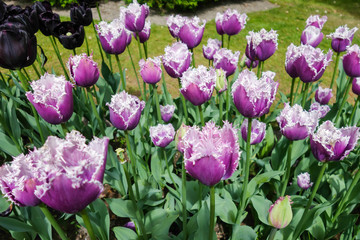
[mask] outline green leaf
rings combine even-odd
[[[101,71],[102,75],[107,83],[110,85],[113,92],[114,94],[117,90],[117,87],[116,80],[113,74],[110,70],[106,63],[104,62],[102,62]]]
[[[315,239],[320,240],[324,239],[325,235],[325,227],[323,221],[321,217],[317,217],[314,221],[310,228],[309,229],[309,233],[310,231],[311,235],[315,237]]]
[[[18,139],[19,141],[21,138],[21,131],[20,126],[16,113],[14,104],[12,100],[10,100],[7,105],[7,110],[9,119],[8,120],[10,124],[12,135],[13,133],[14,138]]]
[[[152,239],[158,239],[160,240],[165,239],[169,239],[168,234],[169,236],[169,229],[173,222],[177,219],[179,214],[177,212],[173,211],[169,211],[159,208],[156,209],[151,211],[146,214],[145,219],[145,228],[147,232],[148,233],[152,233]]]
[[[137,234],[131,229],[124,227],[115,227],[114,226],[113,231],[117,240],[137,240],[138,238]]]
[[[243,240],[253,240],[257,239],[257,235],[256,233],[251,227],[247,226],[235,225],[234,228],[232,235],[232,239]]]
[[[131,200],[125,200],[118,198],[116,199],[106,199],[106,201],[109,205],[110,208],[113,213],[119,217],[127,217],[132,219],[136,219],[135,210],[132,204]]]
[[[39,207],[29,207],[28,209],[30,212],[29,216],[30,216],[29,220],[34,229],[39,235],[43,240],[52,239],[52,228],[50,223],[47,218],[46,218],[42,212]]]
[[[12,140],[4,133],[1,130],[0,132],[0,150],[1,150],[11,156],[17,156],[22,153],[16,148],[16,147]]]
[[[258,188],[260,188],[263,183],[269,182],[269,180],[273,178],[278,177],[283,174],[284,171],[270,171],[256,176],[250,181],[247,190],[247,198],[248,198],[254,194]]]
[[[253,206],[257,213],[258,217],[261,222],[265,224],[270,225],[268,221],[269,210],[271,205],[272,205],[272,202],[269,200],[260,195],[255,195],[251,197],[251,202]]]
[[[208,206],[207,202],[203,202],[203,206],[202,207],[198,213],[197,218],[197,222],[198,228],[196,232],[195,231],[195,235],[194,239],[209,239],[210,215],[209,207]],[[213,237],[213,239],[216,239],[216,236],[215,231],[212,231]]]
[[[15,218],[11,217],[0,217],[0,226],[6,229],[11,231],[22,232],[29,232],[33,231],[33,228],[25,223]]]
[[[268,124],[266,129],[266,133],[264,141],[264,145],[259,153],[259,158],[263,158],[269,154],[273,148],[275,143],[275,141],[273,129],[271,125],[269,124]]]
[[[230,224],[234,224],[235,222],[237,211],[236,205],[233,202],[231,198],[222,198],[218,195],[216,193],[215,198],[215,205],[216,203],[215,211],[215,215],[220,217],[220,219],[226,223]]]

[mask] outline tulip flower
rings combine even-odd
[[[306,27],[313,26],[314,26],[320,29],[321,30],[326,22],[327,20],[327,16],[324,16],[320,17],[319,15],[311,15],[306,21]]]
[[[138,33],[142,31],[145,25],[145,21],[147,17],[149,14],[149,8],[147,4],[140,5],[137,1],[138,0],[134,0],[131,4],[130,3],[126,9],[125,7],[125,26],[129,31]]]
[[[253,145],[260,143],[265,138],[266,128],[266,124],[255,119],[252,121],[251,130],[251,137],[250,144]],[[248,120],[249,119],[245,118],[241,126],[241,135],[243,139],[246,143],[247,140],[248,128]]]
[[[175,110],[175,106],[173,105],[166,105],[164,106],[160,105],[160,107],[161,117],[164,122],[169,122],[171,119],[173,115]]]
[[[212,186],[216,184],[221,180],[229,179],[236,169],[240,158],[237,131],[230,123],[224,121],[224,126],[220,129],[212,122],[207,122],[201,131],[197,126],[189,128],[183,138],[184,150],[184,161],[187,172],[193,177],[197,179],[202,183],[208,186]]]
[[[280,229],[285,228],[291,222],[293,215],[291,205],[292,203],[289,195],[284,197],[280,197],[274,204],[272,204],[269,210],[269,215],[268,220],[271,226],[276,227],[274,228]]]
[[[217,33],[220,35],[224,35],[225,33],[222,28],[222,22],[224,14],[223,14],[219,12],[217,12],[215,19]]]
[[[317,102],[313,102],[315,103],[312,103],[310,107],[309,112],[317,112],[319,117],[320,118],[324,118],[330,110],[330,107],[327,105],[319,105],[321,104]]]
[[[326,37],[333,39],[332,40],[331,45],[333,50],[338,53],[340,52],[344,52],[348,46],[350,46],[351,45],[355,32],[359,29],[355,27],[351,29],[348,28],[347,25],[345,25],[337,28],[334,33],[332,33]]]
[[[238,34],[241,30],[245,28],[246,20],[247,20],[247,16],[244,12],[243,14],[238,13],[238,11],[234,9],[227,9],[222,16],[221,27],[223,32],[228,35],[230,36]]]
[[[175,144],[179,152],[184,153],[185,144],[183,140],[187,132],[190,128],[190,126],[188,126],[183,123],[182,123],[180,127],[176,132],[175,139]]]
[[[259,62],[258,60],[252,61],[248,58],[246,56],[245,64],[247,67],[247,68],[251,69],[249,68],[253,69],[257,67],[259,63]]]
[[[35,194],[39,199],[47,205],[56,210],[67,213],[76,213],[82,210],[97,198],[103,190],[103,180],[108,148],[109,139],[105,137],[101,139],[95,137],[87,146],[86,142],[86,138],[74,130],[67,134],[65,139],[61,139],[54,136],[49,136],[42,148],[38,149],[36,161],[39,185],[36,187]]]
[[[305,29],[302,33],[301,38],[301,43],[304,44],[310,45],[313,47],[317,47],[321,42],[324,36],[320,29],[314,26],[310,26],[306,28]]]
[[[180,90],[181,94],[189,101],[194,105],[198,106],[204,103],[210,99],[214,90],[216,81],[216,74],[215,69],[211,68],[208,70],[205,66],[201,65],[197,68],[190,68],[185,72],[181,78],[181,84],[182,88]]]
[[[333,95],[332,93],[332,89],[328,88],[323,88],[320,86],[319,86],[315,93],[315,100],[322,105],[327,105]]]
[[[52,12],[52,8],[50,2],[46,1],[37,1],[33,3],[32,7],[36,12],[38,16],[42,13],[47,12]]]
[[[301,107],[300,105],[296,104],[293,106],[291,106],[287,103],[285,103],[285,106],[278,117],[276,119],[279,125],[281,133],[287,138],[292,141],[297,140],[301,140],[307,138],[314,131],[318,124],[319,119],[317,111],[312,111],[308,112]]]
[[[161,147],[163,148],[165,147],[174,140],[175,133],[174,126],[173,128],[172,124],[159,124],[156,126],[151,126],[149,129],[151,139],[155,146]]]
[[[202,21],[202,25],[200,25],[200,19],[196,16],[191,19],[187,18],[186,17],[182,26],[179,31],[179,35],[178,35],[181,41],[186,44],[189,49],[192,49],[199,45],[202,39],[205,27],[206,21],[204,20]]]
[[[354,78],[352,82],[352,89],[353,93],[359,96],[360,94],[360,77],[358,78]]]
[[[216,39],[208,39],[206,47],[204,44],[203,47],[203,54],[205,58],[209,60],[213,60],[213,57],[217,50],[219,50],[221,46],[221,41],[220,41]]]
[[[131,130],[135,128],[138,124],[140,120],[141,113],[145,105],[144,101],[141,101],[135,96],[129,94],[124,91],[119,93],[112,96],[111,102],[106,104],[109,108],[110,112],[110,120],[113,125],[117,128],[121,130]]]
[[[343,67],[346,74],[351,77],[354,78],[360,77],[360,49],[358,45],[354,44],[353,46],[349,47],[347,47],[346,53],[343,57]]]
[[[162,69],[161,68],[161,61],[159,57],[154,57],[156,58],[149,58],[145,61],[146,60],[142,59],[139,61],[140,70],[140,74],[144,81],[145,82],[149,84],[155,84],[161,80]]]
[[[316,159],[321,162],[334,161],[338,161],[344,159],[354,148],[359,138],[359,127],[348,127],[337,129],[331,121],[325,121],[318,129],[316,133],[311,134],[310,139],[310,143],[312,152]]]
[[[179,32],[184,23],[186,18],[180,15],[171,15],[167,20],[167,25],[170,33],[174,38],[178,38]]]
[[[64,76],[57,77],[52,74],[45,73],[39,80],[31,82],[30,85],[34,92],[27,92],[26,95],[28,99],[34,106],[40,116],[46,121],[52,124],[59,124],[65,122],[69,120],[73,113],[73,98],[72,91],[73,85],[68,81],[66,81]]]
[[[291,78],[296,78],[300,75],[297,73],[296,66],[294,63],[295,61],[299,56],[298,51],[298,47],[297,47],[292,43],[288,46],[286,54],[285,67],[286,72],[290,75]]]
[[[313,184],[310,179],[310,174],[307,172],[303,173],[302,173],[297,176],[297,183],[299,187],[305,190],[311,187]]]
[[[274,54],[278,47],[278,36],[277,32],[273,30],[267,31],[264,29],[262,29],[258,32],[256,32],[250,31],[248,36],[246,36],[247,41],[246,52],[245,50],[246,55],[250,60],[255,61],[255,60],[264,61],[269,58]]]
[[[232,94],[235,105],[239,112],[245,117],[249,118],[260,117],[268,112],[275,98],[279,83],[273,81],[275,73],[268,71],[269,72],[264,72],[262,77],[258,80],[255,73],[248,71],[250,70],[244,69],[239,75],[232,87]]]
[[[233,51],[224,48],[220,48],[214,55],[214,65],[216,69],[223,69],[226,73],[226,75],[227,77],[232,75],[235,71],[236,70],[239,59],[240,52],[238,51],[237,51],[234,53],[231,52]]]
[[[122,226],[128,228],[134,231],[135,232],[136,232],[136,228],[134,222],[130,221],[126,223]]]
[[[140,39],[140,43],[144,43],[149,39],[151,31],[151,25],[150,21],[146,21],[144,27],[142,31],[138,33],[139,39]],[[136,35],[135,36],[136,38]]]
[[[162,61],[164,68],[169,75],[173,78],[178,78],[182,76],[183,72],[185,72],[189,67],[190,66],[192,53],[187,48],[186,44],[180,42],[176,42],[170,46],[165,47],[165,53],[162,57]]]
[[[61,22],[61,23],[57,25],[54,29],[53,35],[56,36],[65,49],[74,49],[81,46],[83,44],[85,35],[84,27],[81,25],[76,24],[72,22]]]
[[[47,11],[40,14],[39,15],[39,28],[43,35],[44,34],[45,36],[49,36],[53,34],[54,30],[60,22],[60,16],[56,13],[54,13],[50,11]]]
[[[88,26],[91,24],[93,19],[92,14],[91,8],[84,4],[79,5],[75,3],[76,4],[72,4],[70,11],[70,15],[71,21],[79,25]]]
[[[216,79],[215,88],[219,94],[227,90],[227,85],[226,72],[222,69],[216,69]]]
[[[92,56],[87,56],[84,52],[83,54],[74,56],[70,55],[69,60],[67,64],[70,74],[73,80],[75,81],[76,85],[84,87],[89,87],[93,85],[98,81],[100,73],[99,72],[98,65],[94,60],[93,62]]]

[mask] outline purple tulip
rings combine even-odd
[[[315,93],[315,100],[322,105],[327,105],[333,95],[332,93],[332,89],[328,88],[323,88],[320,86],[319,86]]]
[[[327,105],[319,105],[321,104],[317,102],[313,102],[315,103],[312,103],[310,107],[309,112],[314,112],[318,113],[319,118],[324,118],[330,110],[330,107]]]
[[[146,21],[144,27],[142,31],[138,33],[141,44],[142,43],[146,42],[149,38],[150,37],[151,29],[151,25],[150,21]],[[136,38],[136,34],[134,37]]]
[[[307,172],[303,173],[302,173],[297,176],[297,183],[299,187],[305,190],[311,187],[313,184],[310,179],[310,174]]]
[[[360,94],[360,77],[358,78],[354,78],[352,82],[352,89],[353,93],[359,96]]]
[[[216,184],[221,180],[229,179],[236,169],[240,158],[237,130],[231,124],[226,121],[221,129],[215,126],[215,123],[208,121],[201,131],[197,126],[190,127],[183,139],[184,145],[184,161],[187,172],[193,177],[197,179],[202,183],[208,186],[212,186]]]
[[[243,14],[238,13],[238,11],[234,9],[227,9],[224,13],[222,19],[222,28],[223,32],[230,36],[238,34],[241,30],[245,28],[246,20],[247,20],[247,16],[244,12]]]
[[[36,188],[39,183],[37,179],[36,169],[33,162],[37,160],[37,150],[34,151],[30,152],[26,155],[22,154],[14,158],[11,164],[5,164],[0,167],[0,189],[4,196],[10,200],[10,201],[19,206],[36,206],[42,202],[35,196],[34,192]]]
[[[59,124],[65,122],[69,120],[73,113],[73,98],[72,91],[73,85],[68,81],[66,81],[64,76],[57,77],[51,74],[46,73],[38,80],[30,83],[33,92],[27,92],[26,95],[28,99],[34,106],[40,116],[46,121],[52,124]]]
[[[314,26],[320,29],[321,30],[326,22],[327,20],[327,16],[322,16],[321,19],[319,15],[312,15],[307,19],[306,23],[306,27],[313,26]]]
[[[256,32],[250,31],[248,36],[246,36],[247,41],[246,52],[245,50],[246,55],[249,59],[254,61],[255,60],[264,61],[269,58],[274,54],[278,47],[278,35],[276,31],[271,29],[268,33],[265,29],[262,29],[258,32]]]
[[[155,57],[152,59],[153,58],[148,58],[145,62],[144,58],[139,61],[140,70],[140,74],[143,79],[145,83],[151,84],[155,84],[161,80],[162,69],[161,68],[161,61],[159,57]]]
[[[156,126],[152,126],[149,128],[150,134],[151,139],[155,146],[161,147],[164,148],[174,140],[175,133],[174,126],[173,128],[172,124],[159,124]]]
[[[142,111],[145,105],[144,101],[140,101],[138,97],[129,94],[124,91],[119,93],[112,96],[111,102],[105,104],[109,107],[110,113],[110,120],[113,125],[117,128],[121,130],[131,130],[135,128],[139,123]]]
[[[345,25],[337,28],[334,33],[332,33],[326,37],[333,39],[332,40],[331,45],[333,50],[338,53],[346,51],[346,48],[351,45],[355,32],[359,29],[355,27],[351,29],[348,28],[347,25]]]
[[[258,60],[252,61],[248,58],[246,56],[245,64],[247,67],[247,68],[251,69],[249,68],[253,69],[257,67],[259,63],[259,62]]]
[[[43,147],[37,150],[37,170],[39,185],[36,187],[35,194],[40,200],[50,207],[56,210],[67,213],[75,213],[80,211],[93,201],[97,199],[100,194],[103,190],[103,180],[108,148],[109,139],[105,137],[101,139],[95,137],[87,146],[86,142],[86,138],[74,130],[67,134],[65,140],[54,136],[49,136]]]
[[[177,131],[175,137],[175,144],[179,152],[184,153],[185,145],[184,141],[183,141],[186,134],[190,128],[190,126],[188,126],[183,123],[182,124],[178,130]]]
[[[347,51],[345,55],[343,57],[343,67],[346,74],[351,77],[354,78],[360,77],[360,49],[358,45],[354,44],[353,46],[349,47],[347,47]]]
[[[171,35],[175,38],[178,38],[179,36],[179,32],[184,23],[186,18],[180,15],[171,15],[167,20],[167,25]]]
[[[136,228],[134,222],[130,221],[126,223],[122,226],[128,228],[136,232]]]
[[[145,20],[149,14],[149,7],[145,4],[141,5],[136,1],[138,0],[133,0],[133,3],[129,4],[127,8],[125,10],[125,27],[130,31],[140,33],[143,29],[145,24]]]
[[[232,95],[234,103],[239,112],[245,117],[249,118],[260,117],[265,114],[269,112],[270,107],[275,99],[275,98],[279,83],[274,81],[275,73],[269,71],[263,73],[262,77],[258,80],[255,74],[249,70],[245,69],[239,75],[232,87]]]
[[[102,47],[106,53],[113,54],[119,54],[123,53],[127,46],[128,34],[124,26],[123,22],[119,19],[115,19],[110,23],[108,23],[104,21],[101,22],[97,25],[95,25],[97,30]]]
[[[296,48],[297,53],[295,57],[296,58],[293,63],[296,69],[296,72],[299,76],[300,80],[306,83],[315,81],[319,80],[322,76],[326,68],[332,60],[332,56],[333,52],[329,49],[328,53],[325,55],[321,49],[313,47],[309,45],[302,45]]]
[[[301,140],[307,138],[315,129],[318,124],[319,120],[318,114],[316,111],[312,111],[308,112],[301,107],[300,105],[296,104],[293,106],[291,106],[286,102],[284,108],[276,119],[279,125],[281,133],[287,138],[292,141],[297,140]]]
[[[208,39],[206,47],[204,44],[203,47],[203,54],[205,58],[209,60],[213,60],[213,57],[217,50],[219,50],[221,46],[221,41],[220,41],[216,39]]]
[[[292,43],[288,46],[286,54],[285,67],[286,72],[293,78],[297,78],[299,75],[297,72],[296,67],[294,63],[299,56],[298,51],[298,47],[297,47]]]
[[[230,50],[229,49],[221,48],[214,54],[214,65],[216,69],[224,69],[222,70],[226,71],[226,75],[227,77],[233,74],[235,71],[236,70],[239,59],[240,52],[238,51],[237,51],[234,53]]]
[[[310,142],[311,148],[313,154],[317,160],[322,162],[331,161],[338,161],[344,159],[354,148],[357,143],[359,136],[359,127],[348,127],[337,129],[331,121],[325,121],[318,129],[316,133],[311,134],[310,138]]]
[[[183,72],[185,72],[189,67],[190,66],[192,53],[187,48],[186,44],[180,42],[176,42],[170,46],[165,47],[165,53],[162,57],[162,61],[164,68],[169,75],[173,78],[178,78],[182,76]]]
[[[181,41],[186,44],[189,49],[192,49],[199,45],[202,39],[205,27],[206,21],[204,20],[202,21],[202,25],[200,25],[201,23],[199,18],[195,16],[191,20],[190,18],[186,18],[183,25],[182,26],[179,31],[179,35],[178,35]]]
[[[224,16],[225,15],[219,12],[217,12],[215,20],[216,24],[216,29],[218,34],[221,35],[225,34],[224,30],[223,32],[222,24],[223,18]]]
[[[70,55],[69,60],[67,64],[70,74],[73,80],[75,81],[76,85],[84,87],[89,87],[93,85],[98,81],[100,72],[99,74],[98,64],[94,61],[93,62],[92,56],[87,56],[84,52],[83,54],[74,56]]]
[[[324,36],[320,29],[314,26],[308,26],[310,27],[306,27],[301,36],[301,43],[304,44],[310,45],[314,47],[317,47],[321,42]]]
[[[180,91],[186,99],[196,106],[203,104],[211,98],[213,91],[215,87],[216,79],[216,73],[215,69],[211,68],[208,70],[205,66],[201,65],[197,68],[190,68],[185,72],[181,78],[181,83],[182,87]]]
[[[262,142],[265,137],[266,129],[266,124],[255,119],[253,119],[252,122],[251,129],[251,133],[250,144],[253,145],[257,144],[261,142]],[[249,119],[245,118],[241,126],[241,134],[244,141],[247,142],[248,126],[248,120]]]
[[[175,106],[173,105],[164,105],[166,106],[160,105],[160,107],[161,117],[164,122],[169,122],[171,119],[173,115],[175,110]]]

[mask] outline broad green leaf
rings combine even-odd
[[[12,231],[21,232],[29,232],[33,231],[33,228],[25,223],[15,218],[11,217],[0,217],[0,226],[4,228]]]
[[[247,226],[235,225],[234,228],[232,235],[232,239],[243,240],[255,240],[257,239],[257,235],[255,231],[251,227]]]
[[[124,227],[115,227],[114,226],[113,231],[117,240],[137,240],[138,238],[137,234],[131,229]]]
[[[231,198],[223,198],[216,194],[215,197],[215,206],[216,204],[215,211],[215,215],[220,217],[220,219],[226,223],[230,224],[234,224],[237,212],[237,210],[236,206],[233,202]]]
[[[270,225],[268,221],[269,210],[271,205],[272,205],[272,202],[269,200],[260,195],[255,195],[251,197],[251,202],[253,206],[257,213],[258,217],[261,222],[265,224]]]
[[[1,150],[11,156],[17,156],[21,153],[16,147],[12,140],[4,133],[1,130],[0,132],[0,150]]]
[[[203,205],[199,212],[198,213],[197,218],[197,222],[198,228],[195,234],[195,238],[193,239],[209,239],[210,211],[208,205],[205,201],[203,201]],[[214,230],[212,233],[213,235],[213,239],[216,239],[216,235]]]
[[[30,215],[30,219],[29,220],[34,229],[39,235],[41,238],[41,239],[45,240],[49,239],[50,240],[52,239],[52,227],[50,223],[47,218],[46,218],[42,212],[39,207],[29,207],[28,209],[30,212],[29,217]]]
[[[145,219],[145,226],[147,233],[151,233],[152,235],[152,239],[157,239],[161,240],[164,239],[168,239],[169,231],[169,229],[173,222],[178,218],[179,215],[180,214],[174,211],[169,211],[159,208],[156,209],[151,211],[146,214]]]
[[[258,188],[260,188],[263,183],[269,182],[270,179],[277,177],[282,175],[284,171],[270,171],[256,176],[250,181],[247,190],[247,194],[246,192],[247,198],[248,198],[254,194]]]
[[[118,198],[115,199],[106,199],[106,201],[109,205],[110,208],[113,213],[119,217],[127,217],[132,219],[136,219],[135,210],[132,204],[131,200],[125,200]]]
[[[315,239],[320,240],[324,239],[325,235],[325,227],[322,219],[319,215],[314,221],[313,223],[309,229],[309,231],[314,238],[315,236]]]

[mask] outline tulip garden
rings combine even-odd
[[[206,21],[194,16],[171,15],[167,20],[168,33],[173,39],[160,56],[148,57],[150,31],[149,7],[136,1],[119,9],[119,17],[110,22],[93,20],[91,8],[95,8],[102,19],[97,0],[80,0],[70,8],[70,21],[64,21],[53,11],[49,2],[36,2],[25,8],[0,2],[0,83],[1,101],[0,124],[0,234],[6,239],[79,239],[81,230],[86,239],[197,239],[284,239],[360,239],[359,214],[360,190],[359,152],[360,122],[360,47],[354,43],[359,36],[355,26],[342,25],[327,34],[322,30],[328,19],[325,15],[310,15],[303,23],[304,27],[297,41],[286,46],[280,44],[277,30],[263,28],[257,32],[245,27],[250,20],[247,15],[231,9],[216,14],[215,22],[217,35],[207,39],[203,39]],[[280,80],[267,63],[280,48],[286,49],[285,63],[278,63],[286,70],[289,85],[285,93],[279,90]],[[242,31],[247,31],[245,49],[230,48],[231,40]],[[36,40],[40,34],[48,39],[53,51],[46,54]],[[95,47],[91,52],[84,25],[93,28]],[[125,52],[130,55],[131,69],[125,69],[119,56]],[[171,78],[177,85],[177,95],[169,92],[165,78]],[[57,73],[46,62],[46,55],[57,58]],[[317,47],[327,37],[332,44],[325,49]],[[64,62],[60,48],[71,52],[69,59]],[[323,82],[324,74],[332,64],[334,70],[326,75],[331,77]],[[129,91],[129,81],[137,85],[136,93]]]

